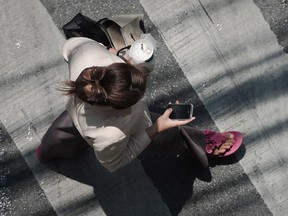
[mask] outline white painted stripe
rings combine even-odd
[[[103,205],[111,212],[116,214],[119,202],[122,210],[132,213],[140,208],[147,212],[152,211],[157,215],[169,215],[169,210],[151,181],[146,175],[140,162],[136,161],[125,171],[115,176],[107,174],[101,168],[95,169],[89,167],[89,160],[84,168],[96,173],[91,174],[91,178],[98,178],[94,182],[100,184],[99,189],[51,170],[40,164],[36,158],[36,148],[40,142],[41,138],[54,119],[64,110],[64,97],[55,88],[59,80],[65,80],[68,76],[67,66],[61,55],[61,49],[65,39],[55,25],[43,5],[37,0],[12,0],[8,1],[0,0],[1,5],[0,12],[1,20],[0,24],[3,31],[0,31],[0,55],[1,93],[0,114],[2,122],[28,164],[57,214],[62,216],[84,216],[95,215],[99,216],[106,215]],[[124,201],[128,197],[137,203],[136,207],[131,207],[129,202]],[[144,197],[152,203],[143,202]],[[134,179],[127,184],[126,179]],[[126,192],[118,194],[121,190]],[[106,187],[101,187],[102,183]]]
[[[1,32],[1,94],[5,95],[4,102],[2,98],[0,111],[2,121],[33,172],[35,176],[52,206],[58,215],[87,215],[83,214],[89,206],[83,205],[80,212],[76,214],[65,207],[69,207],[69,203],[81,203],[79,200],[95,196],[92,187],[64,177],[59,174],[52,171],[39,164],[35,154],[36,147],[40,142],[41,137],[51,123],[64,108],[64,102],[55,89],[55,83],[66,78],[67,67],[62,59],[60,50],[65,40],[56,27],[48,13],[39,1],[30,1],[26,0],[20,1],[13,0],[9,1],[1,1],[1,19],[7,20],[7,22],[1,22],[1,28],[6,30]],[[105,215],[99,203],[95,203],[94,209],[101,215]]]
[[[287,157],[288,151],[287,140],[287,109],[288,99],[287,92],[282,92],[286,89],[287,81],[287,54],[283,53],[281,48],[277,43],[276,38],[263,18],[258,8],[254,5],[252,0],[235,1],[195,0],[169,0],[165,1],[155,0],[139,0],[149,17],[155,24],[161,33],[164,40],[197,93],[220,130],[234,129],[244,132],[247,153],[240,163],[274,215],[283,215],[288,212],[288,192]]]

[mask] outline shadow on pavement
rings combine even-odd
[[[16,145],[10,135],[6,130],[1,121],[0,122],[0,195],[1,193],[0,202],[0,216],[21,215],[30,215],[53,216],[57,216],[48,200],[47,199],[43,191],[36,180],[30,168],[24,159]]]
[[[69,178],[93,187],[95,197],[91,200],[85,200],[79,205],[90,205],[89,203],[99,202],[101,206],[107,215],[113,215],[124,216],[137,214],[138,216],[159,214],[159,202],[155,202],[153,208],[153,189],[160,193],[162,199],[169,209],[171,215],[178,215],[187,201],[193,196],[193,186],[196,178],[202,181],[209,182],[213,179],[209,168],[203,169],[187,150],[182,152],[175,152],[165,143],[158,145],[152,142],[148,147],[138,158],[139,159],[111,174],[97,162],[92,148],[88,148],[81,152],[74,158],[70,160],[56,160],[48,164],[48,168]],[[210,161],[212,167],[221,164],[230,164],[238,162],[236,155],[225,158],[216,158]],[[68,208],[70,209],[77,206],[71,203]],[[144,168],[145,174],[141,172],[141,166]],[[151,186],[151,180],[154,186]]]
[[[175,154],[175,152],[170,151],[166,151],[160,148],[155,148],[152,143],[148,148],[140,157],[142,164],[147,175],[151,180],[160,193],[163,200],[167,205],[172,215],[177,215],[181,211],[187,200],[193,196],[193,185],[196,178],[207,182],[211,181],[212,177],[209,169],[204,169],[190,156],[186,153],[180,154],[182,153]],[[153,149],[149,149],[150,146]]]

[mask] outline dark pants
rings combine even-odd
[[[64,111],[52,124],[49,128],[46,133],[42,138],[40,151],[39,151],[41,160],[46,161],[50,160],[54,158],[70,158],[77,154],[78,150],[89,145],[87,143],[83,138],[74,125],[71,118],[67,112],[68,111]],[[167,150],[176,154],[183,154],[183,152],[193,155],[193,151],[188,147],[190,146],[185,144],[179,128],[175,127],[167,130],[157,135],[152,141],[153,145],[157,145],[164,150]],[[205,147],[205,138],[203,132],[188,126],[185,126],[185,130],[189,135],[189,136],[194,143],[204,149]],[[150,112],[151,118],[154,123],[160,115],[155,113]]]
[[[88,145],[82,137],[74,125],[71,118],[65,110],[52,124],[49,128],[45,134],[42,139],[41,144],[40,156],[43,161],[47,161],[54,158],[70,158],[74,156],[80,148]]]

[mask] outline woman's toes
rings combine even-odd
[[[222,145],[220,148],[216,148],[213,153],[213,155],[217,156],[223,154],[231,148],[231,146],[226,146]]]
[[[234,144],[234,140],[230,140],[226,141],[223,145],[233,146],[232,145]]]
[[[220,146],[220,148],[215,148],[214,153],[213,151],[213,155],[217,155],[215,156],[223,154],[227,151],[230,150],[233,144],[232,142],[228,143],[225,143]]]
[[[224,133],[226,134],[222,134],[224,135],[226,139],[222,145],[219,145],[221,146],[215,148],[212,153],[215,156],[219,156],[224,154],[231,149],[231,148],[235,142],[234,138],[234,134],[230,133]]]
[[[226,149],[222,148],[218,149],[216,148],[213,153],[214,155],[218,155],[223,154],[226,152]]]
[[[234,140],[234,135],[232,133],[228,133],[226,134],[225,135],[226,139],[229,140]]]
[[[220,149],[229,150],[231,147],[231,145],[222,145],[220,148]]]

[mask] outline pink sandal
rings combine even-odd
[[[206,139],[206,153],[208,157],[223,157],[228,156],[234,153],[238,150],[241,145],[243,140],[243,134],[237,131],[230,131],[222,133],[217,133],[217,132],[207,129],[203,131]],[[215,148],[219,148],[226,140],[225,134],[232,134],[234,137],[234,143],[231,148],[224,153],[225,154],[216,155],[212,155],[212,154],[215,149]]]
[[[36,151],[36,155],[39,161],[41,162],[45,162],[42,158],[40,153],[41,149],[41,144],[37,147]]]

